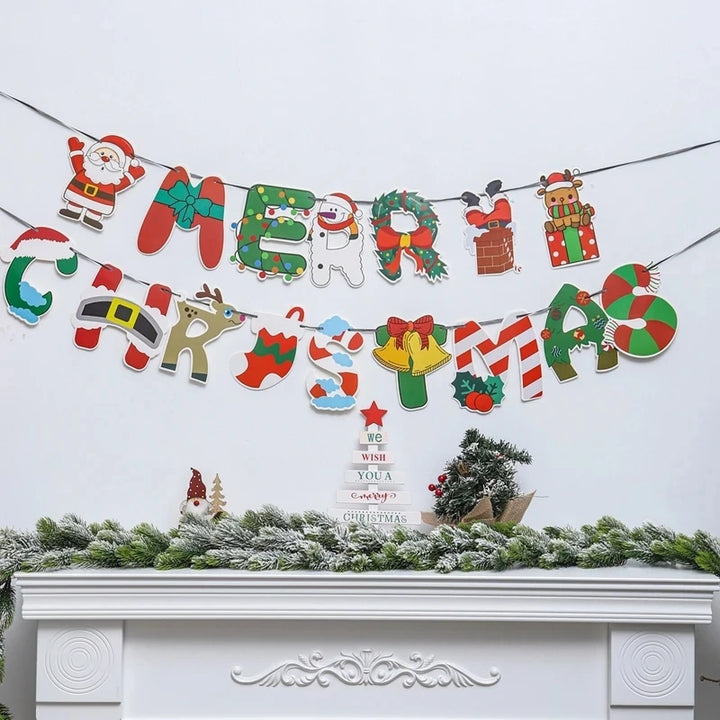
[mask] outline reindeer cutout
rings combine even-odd
[[[538,196],[544,198],[548,218],[544,225],[547,245],[552,267],[556,267],[591,261],[600,259],[592,219],[596,210],[588,203],[581,203],[577,189],[583,185],[583,181],[575,176],[568,168],[563,173],[555,172],[540,177],[540,187],[536,191]]]
[[[220,290],[216,287],[212,293],[207,284],[203,284],[203,289],[195,294],[196,299],[210,298],[210,309],[200,308],[185,301],[177,302],[178,321],[171,330],[161,365],[161,369],[174,373],[181,353],[187,350],[191,355],[191,379],[200,383],[206,383],[208,372],[208,361],[205,346],[226,331],[238,328],[245,322],[246,316],[230,305],[223,302]],[[205,325],[205,330],[197,334],[190,334],[190,330],[193,325]]]

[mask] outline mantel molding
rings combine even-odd
[[[375,573],[252,572],[217,570],[74,570],[16,574],[16,581],[22,592],[22,616],[29,619],[283,619],[418,620],[634,623],[710,623],[712,594],[720,587],[717,577],[692,570],[635,566],[602,569],[512,570],[499,573],[487,572],[442,574],[410,571]]]

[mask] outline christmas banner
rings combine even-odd
[[[203,385],[223,361],[242,390],[272,390],[290,375],[300,343],[307,339],[305,387],[311,408],[329,414],[352,410],[370,371],[363,355],[393,374],[400,407],[409,411],[423,409],[429,402],[426,375],[447,371],[447,390],[460,411],[487,414],[506,402],[510,365],[517,364],[520,401],[541,400],[546,369],[561,383],[577,378],[571,352],[592,349],[597,373],[616,369],[622,355],[641,360],[655,358],[668,349],[677,334],[678,318],[672,303],[658,294],[661,264],[718,234],[719,227],[656,263],[628,262],[600,275],[605,279],[592,292],[566,280],[541,309],[505,313],[502,320],[478,320],[475,311],[457,306],[455,318],[436,318],[431,299],[423,316],[372,318],[356,327],[344,318],[343,308],[326,308],[322,322],[306,317],[303,307],[291,306],[283,317],[233,302],[234,287],[221,290],[200,279],[193,297],[154,280],[139,280],[100,258],[88,256],[62,229],[33,225],[0,205],[0,210],[26,228],[13,240],[0,243],[0,256],[7,264],[2,290],[9,315],[32,328],[52,308],[54,292],[72,292],[70,283],[53,283],[53,290],[39,291],[32,282],[34,263],[52,263],[60,277],[72,277],[81,258],[99,265],[90,288],[80,296],[72,320],[76,347],[90,352],[99,346],[104,330],[123,332],[128,342],[122,362],[137,372],[153,368],[176,374],[180,357],[188,357],[190,380]],[[540,241],[546,246],[551,270],[602,261],[595,226],[598,215],[579,171],[566,169],[540,176],[539,182],[504,189],[501,180],[490,180],[483,190],[433,199],[413,190],[393,189],[364,200],[340,190],[324,195],[278,183],[240,184],[194,173],[180,165],[169,167],[138,153],[126,137],[110,133],[97,137],[76,129],[2,91],[0,95],[73,132],[57,152],[68,155],[72,173],[65,185],[58,214],[65,227],[100,232],[123,207],[123,194],[141,180],[157,185],[135,239],[139,257],[162,252],[169,242],[189,244],[198,255],[202,272],[212,272],[226,262],[261,280],[280,278],[286,285],[308,279],[319,291],[336,282],[360,293],[372,269],[396,288],[415,281],[420,289],[452,282],[445,257],[453,242],[462,247],[467,263],[455,271],[479,278],[518,275],[517,247]],[[509,194],[534,189],[537,228],[518,233]],[[440,206],[453,202],[465,225],[464,237],[450,237],[442,231]],[[251,339],[243,332],[224,342],[226,361],[211,360],[206,347],[232,330],[239,330],[250,317]],[[715,140],[652,156],[585,171],[589,174],[696,150],[720,142]],[[228,213],[240,218],[226,226]],[[144,285],[138,294],[132,282]]]

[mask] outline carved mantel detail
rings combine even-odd
[[[454,686],[458,687],[491,686],[499,682],[501,675],[497,668],[491,666],[488,677],[478,677],[448,662],[436,661],[433,655],[423,658],[420,653],[411,653],[408,663],[401,662],[390,653],[380,653],[366,649],[359,652],[341,652],[336,659],[324,662],[322,653],[316,650],[308,656],[299,654],[297,660],[282,663],[264,673],[250,677],[244,676],[241,667],[235,666],[231,672],[232,680],[243,685],[256,685],[273,687],[278,685],[306,687],[314,683],[327,688],[332,680],[337,680],[347,685],[354,686],[370,685],[385,686],[399,680],[406,689],[418,685],[428,688]]]

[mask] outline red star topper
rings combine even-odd
[[[387,410],[378,407],[375,401],[373,401],[370,407],[366,409],[361,409],[361,413],[366,417],[365,428],[372,424],[375,424],[379,426],[383,426],[383,416],[386,414]]]

